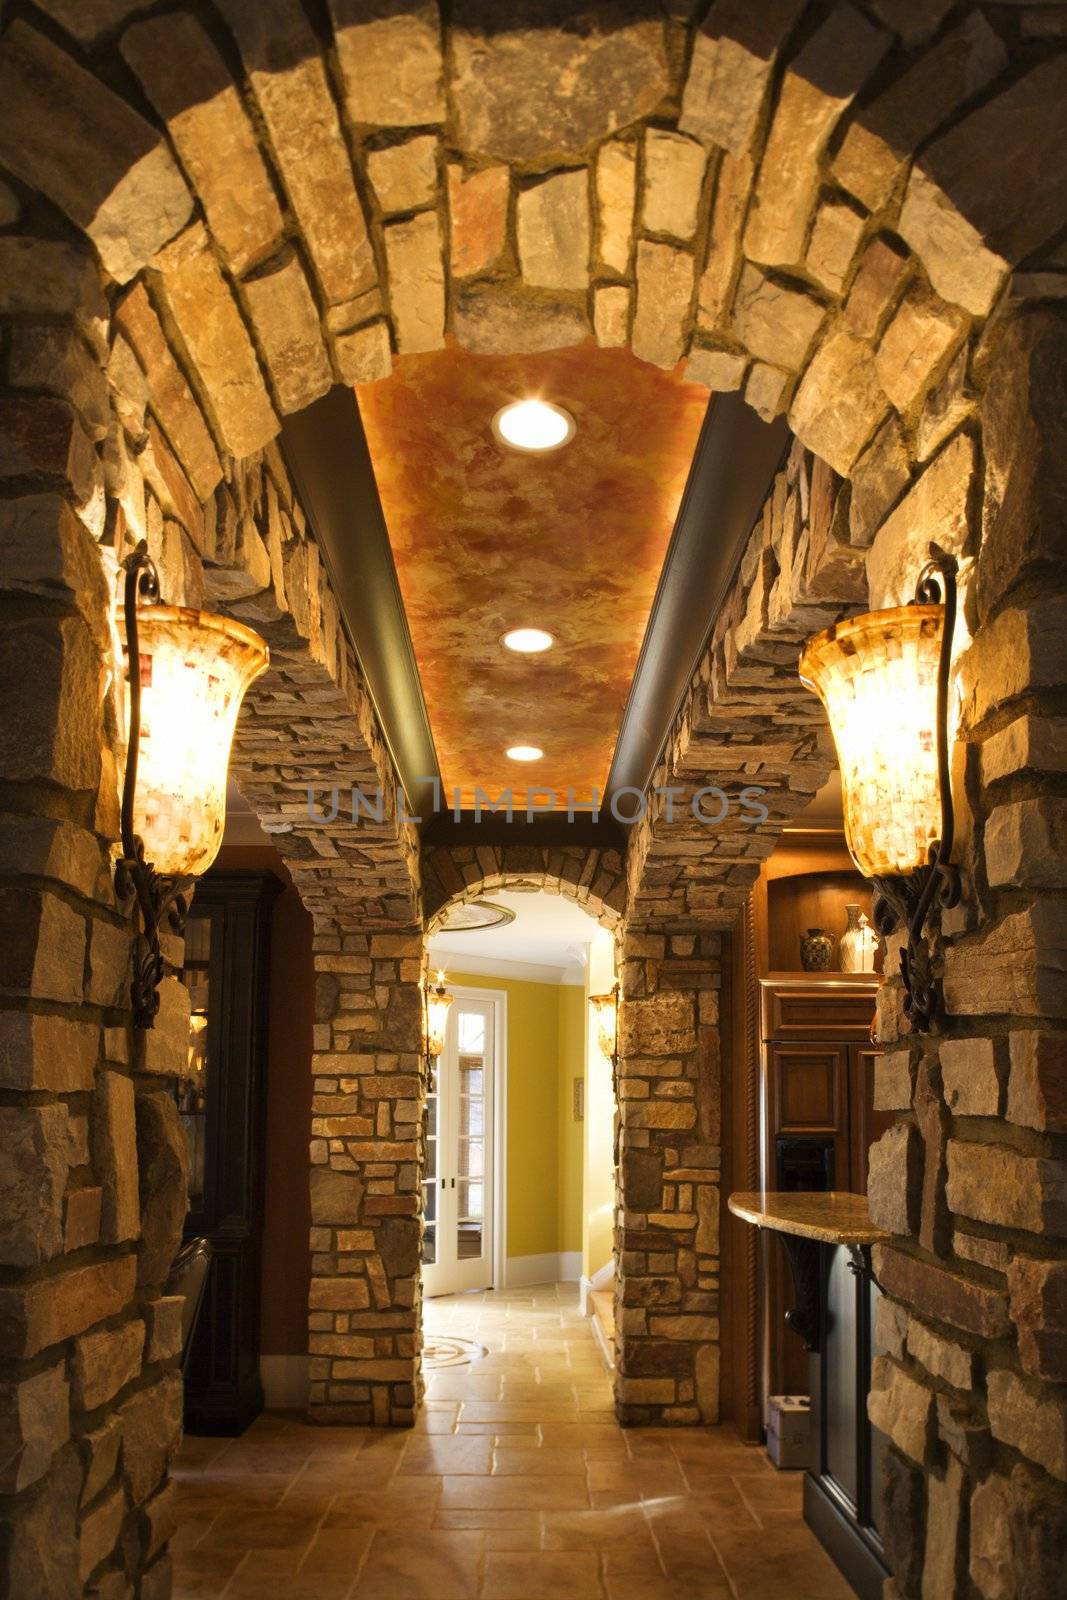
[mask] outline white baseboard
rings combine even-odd
[[[615,1371],[615,1361],[614,1350],[610,1347],[598,1317],[594,1315],[590,1317],[590,1324],[594,1339],[609,1371]]]
[[[583,1316],[591,1316],[593,1312],[591,1297],[593,1291],[609,1288],[614,1278],[614,1257],[593,1273],[591,1279],[581,1275],[579,1282],[579,1297],[580,1311]]]
[[[505,1287],[511,1289],[558,1282],[577,1282],[580,1276],[581,1260],[580,1252],[550,1252],[542,1254],[508,1257],[505,1264]]]
[[[308,1404],[308,1357],[304,1355],[273,1354],[260,1356],[260,1375],[265,1397],[265,1404],[268,1409],[303,1410]]]

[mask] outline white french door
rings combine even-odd
[[[424,1218],[423,1287],[426,1297],[489,1287],[493,1280],[494,1107],[498,1004],[496,1000],[469,996],[457,989],[448,1017],[445,1046],[436,1063],[428,1105],[426,1164],[423,1181]]]

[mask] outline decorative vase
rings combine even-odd
[[[835,945],[834,939],[823,928],[810,928],[800,939],[801,962],[804,971],[825,971],[831,968]]]
[[[840,941],[840,969],[845,972],[874,972],[877,949],[877,938],[867,918],[858,905],[846,905],[846,911],[848,920],[846,930]]]

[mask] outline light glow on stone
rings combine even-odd
[[[506,754],[509,759],[522,762],[531,762],[541,759],[544,753],[541,748],[530,745],[516,745],[507,749]]]

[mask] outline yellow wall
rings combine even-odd
[[[562,1252],[578,1252],[582,1249],[583,1175],[583,1124],[574,1116],[574,1079],[582,1080],[585,1075],[585,1016],[587,1004],[584,986],[565,986],[558,989],[558,1220],[557,1249]]]
[[[597,1024],[591,1008],[586,1002],[586,1098],[584,1132],[582,1274],[589,1279],[613,1258],[613,1218],[615,1191],[613,1150],[615,1107],[611,1064],[599,1048]],[[587,976],[587,994],[607,993],[615,983],[614,939],[606,929],[599,929],[591,944]]]
[[[507,994],[507,1210],[506,1257],[537,1255],[581,1248],[582,1164],[581,1125],[572,1122],[571,1079],[583,1073],[583,1029],[584,991],[580,988],[460,972],[447,968],[448,986],[498,991]]]

